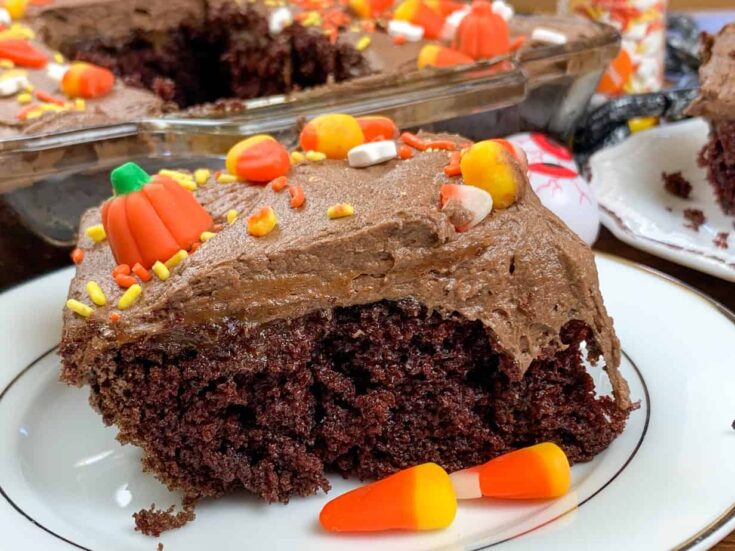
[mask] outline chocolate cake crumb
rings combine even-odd
[[[153,503],[149,509],[143,509],[133,514],[135,521],[135,530],[147,535],[157,537],[166,531],[182,527],[189,522],[194,520],[196,516],[192,505],[185,503],[181,511],[174,513],[175,506],[170,506],[167,510],[157,509]],[[162,549],[162,544],[159,544],[159,549]]]
[[[672,195],[685,199],[689,198],[692,188],[690,182],[683,177],[681,171],[670,173],[662,172],[662,178],[664,182],[664,189]]]
[[[684,210],[684,218],[690,222],[684,226],[691,229],[695,231],[699,231],[699,228],[706,222],[706,218],[703,212],[699,209],[688,208]]]
[[[735,429],[735,421],[734,419],[731,425],[731,426],[733,429],[734,431]]]
[[[157,546],[157,551],[164,551],[164,544],[159,542]]]
[[[673,208],[669,206],[667,206],[664,208],[668,211],[666,212],[673,212]]]
[[[729,232],[719,232],[713,241],[716,246],[723,249],[728,249],[728,244]]]

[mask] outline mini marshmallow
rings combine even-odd
[[[12,18],[10,14],[7,9],[3,8],[0,8],[0,25],[1,25],[7,28],[11,26],[12,22]]]
[[[502,0],[494,0],[492,4],[492,11],[497,15],[503,18],[506,22],[510,20],[514,14],[514,10],[512,6]]]
[[[272,35],[276,35],[282,32],[284,28],[290,26],[293,22],[293,17],[291,11],[286,7],[283,6],[276,9],[270,14],[268,23],[269,29],[269,33]]]
[[[46,73],[49,78],[57,82],[61,82],[66,72],[69,68],[68,64],[49,63],[46,67]]]
[[[468,13],[470,13],[470,7],[457,10],[449,14],[445,20],[445,23],[442,29],[440,38],[445,41],[450,42],[452,41],[461,22]]]
[[[361,168],[379,164],[386,162],[397,157],[397,148],[394,141],[387,140],[383,141],[372,142],[356,146],[349,150],[348,155],[348,161],[350,166],[354,168]]]
[[[412,24],[406,21],[398,20],[392,20],[388,22],[388,34],[393,37],[402,36],[409,42],[418,42],[423,38],[424,32],[424,28],[420,26]]]
[[[567,38],[565,34],[549,29],[541,27],[537,27],[532,32],[531,37],[532,41],[554,44],[558,45],[567,43]]]
[[[2,77],[0,77],[0,97],[8,97],[16,94],[28,88],[30,84],[27,78],[25,71],[13,71],[13,73]]]

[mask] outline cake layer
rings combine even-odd
[[[569,321],[561,330],[559,347],[547,346],[521,377],[512,359],[498,348],[485,326],[456,314],[443,316],[410,299],[317,311],[295,319],[273,321],[256,326],[232,319],[127,343],[96,358],[87,376],[92,402],[108,423],[117,425],[121,442],[139,445],[144,451],[144,466],[172,488],[183,489],[189,497],[216,496],[243,488],[270,501],[286,501],[293,495],[308,495],[328,488],[325,471],[367,479],[382,477],[409,466],[433,460],[450,471],[472,466],[512,449],[543,441],[558,442],[572,461],[586,461],[605,448],[623,428],[627,414],[609,397],[595,398],[594,383],[581,364],[580,343],[594,343],[593,331],[580,321]]]
[[[735,215],[735,121],[718,120],[712,122],[708,141],[699,154],[698,163],[707,169],[707,177],[714,189],[716,197],[723,211],[727,214]]]

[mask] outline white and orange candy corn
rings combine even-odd
[[[472,58],[458,51],[453,49],[432,44],[426,44],[420,51],[417,60],[417,65],[418,69],[423,69],[430,66],[439,67],[446,67],[456,65],[461,65],[475,63]]]
[[[497,140],[486,140],[474,144],[464,154],[460,162],[461,173],[465,184],[478,187],[486,191],[492,196],[494,207],[498,209],[505,209],[517,201],[523,189],[523,169],[521,163],[516,157],[504,144]]]
[[[569,490],[571,479],[570,465],[564,452],[554,443],[546,442],[507,453],[495,458],[482,465],[459,471],[449,475],[458,499],[473,499],[483,497],[506,499],[550,499],[562,496]]]
[[[115,77],[113,73],[107,69],[99,66],[84,62],[74,62],[65,72],[60,83],[60,88],[63,93],[71,98],[80,98],[91,99],[101,97],[106,95],[112,91],[115,81]]]
[[[322,153],[331,159],[346,159],[349,150],[365,142],[363,131],[357,119],[350,115],[333,113],[318,116],[304,126],[299,139],[301,148],[305,151],[314,151]]]
[[[397,472],[384,479],[353,490],[332,500],[322,509],[319,520],[324,529],[334,532],[363,532],[393,530],[407,530],[411,531],[440,529],[449,526],[455,517],[457,506],[456,497],[449,476],[444,469],[433,463],[426,463]]]
[[[467,214],[467,219],[457,220],[450,219],[458,232],[464,232],[480,223],[492,210],[493,206],[493,200],[490,194],[484,190],[473,186],[454,184],[444,184],[440,189],[440,205],[442,209],[446,208],[450,208],[453,204],[460,208],[462,213]]]

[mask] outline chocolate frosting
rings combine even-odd
[[[519,201],[506,210],[494,210],[481,224],[464,233],[457,233],[450,221],[451,212],[439,210],[439,187],[449,179],[442,172],[449,159],[446,151],[418,153],[414,158],[361,169],[350,168],[343,160],[297,165],[289,177],[291,185],[302,185],[307,200],[301,209],[291,209],[287,192],[276,193],[268,186],[211,183],[195,192],[201,202],[220,223],[229,209],[236,209],[240,217],[203,245],[172,272],[170,280],[146,282],[141,299],[114,324],[107,322],[110,306],[98,308],[89,319],[65,311],[63,343],[82,343],[66,362],[80,370],[102,352],[121,343],[163,333],[172,339],[190,339],[186,327],[236,317],[254,325],[282,318],[294,318],[314,310],[412,297],[440,313],[457,312],[471,320],[481,320],[500,347],[516,360],[519,377],[552,343],[560,347],[559,331],[568,320],[581,320],[592,328],[596,343],[589,343],[593,356],[603,354],[619,407],[630,406],[626,381],[619,375],[620,347],[599,291],[594,258],[589,248],[537,200],[525,177],[518,173],[522,187]],[[115,264],[107,242],[96,244],[82,234],[79,243],[86,255],[72,283],[69,296],[90,303],[84,288],[89,279],[98,281],[113,306],[122,293],[109,275]],[[265,205],[273,206],[278,218],[278,227],[266,237],[254,238],[247,233],[247,217]],[[352,217],[331,220],[325,215],[328,206],[347,201],[356,209]],[[100,222],[98,208],[84,214],[81,229]]]
[[[730,23],[722,28],[714,37],[705,35],[703,39],[702,50],[702,64],[699,71],[700,79],[700,94],[688,108],[688,114],[700,116],[713,120],[735,120],[735,23]]]

